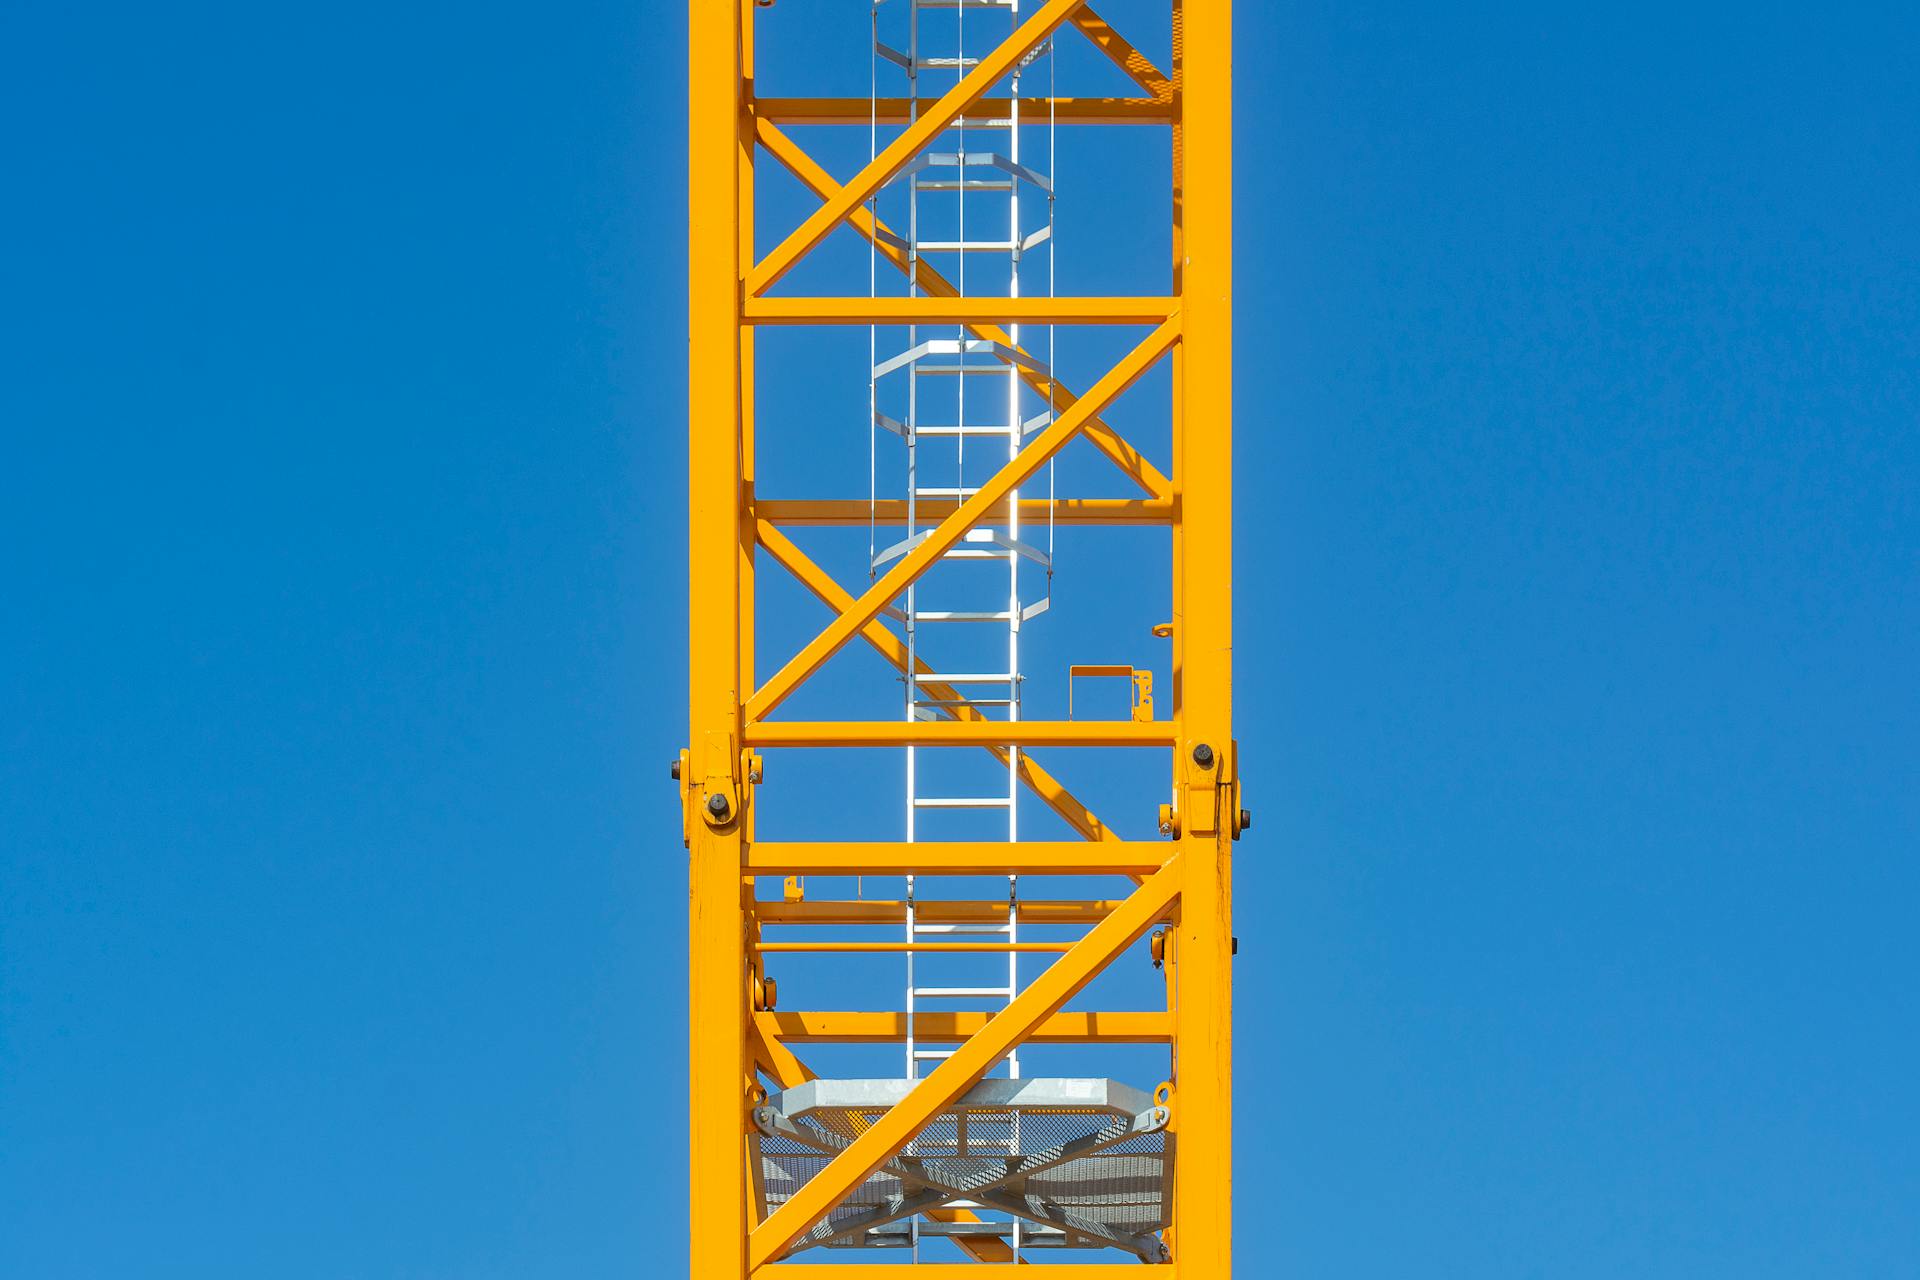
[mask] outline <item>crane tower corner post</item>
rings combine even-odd
[[[1171,1277],[1216,1280],[1232,1273],[1232,852],[1251,819],[1244,805],[1232,710],[1232,0],[1166,0],[1157,31],[1122,32],[1080,0],[872,0],[867,97],[771,96],[755,83],[755,48],[801,0],[722,0],[689,6],[689,725],[674,766],[689,862],[689,1274],[699,1280],[799,1277],[1007,1274],[1043,1251],[1080,1279],[1145,1262]],[[758,351],[795,326],[837,329],[866,350],[845,372],[865,382],[867,421],[855,435],[814,427],[816,454],[844,445],[866,492],[807,493],[773,471],[762,497],[756,435]],[[1162,538],[1150,642],[1054,592],[1056,547],[1144,531]],[[823,624],[798,650],[755,655],[757,573],[789,575],[825,607]],[[1055,162],[1113,129],[1164,142],[1171,190],[1144,185],[1154,166],[1094,165],[1100,191],[1055,190]],[[834,775],[833,839],[786,839],[795,793],[761,785],[814,756],[888,762]],[[1167,262],[1107,261],[1098,221],[1059,210],[1125,197],[1165,212]],[[868,705],[807,697],[806,682],[849,647],[874,651],[895,673]],[[796,222],[755,229],[756,168],[772,163],[810,195]],[[1149,286],[1101,297],[1058,293],[1055,245],[1071,237],[1078,261]],[[1055,457],[1076,440],[1105,456],[1130,496],[1086,496]],[[867,266],[835,290],[809,253],[849,229],[866,244]],[[1059,627],[1087,663],[1041,670],[1030,632]],[[808,150],[833,131],[867,142],[864,164],[822,165]],[[1056,334],[1105,326],[1118,356],[1088,358]],[[796,400],[768,363],[769,441]],[[1124,78],[1075,93],[1088,48]],[[1111,824],[1068,788],[1076,772],[1111,810]],[[869,544],[849,577],[845,540],[864,530]],[[1056,47],[1080,44],[1056,75]]]

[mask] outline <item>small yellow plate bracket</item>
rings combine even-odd
[[[1077,664],[1069,666],[1069,696],[1068,719],[1074,719],[1074,686],[1078,679],[1105,677],[1126,679],[1130,681],[1130,719],[1136,722],[1151,722],[1154,717],[1152,690],[1152,671],[1139,670],[1127,665],[1091,665]]]

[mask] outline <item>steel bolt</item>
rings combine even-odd
[[[681,762],[676,759],[671,763],[670,772],[672,779],[676,781],[680,780],[681,776]]]
[[[716,817],[724,817],[729,809],[729,803],[727,797],[720,793],[714,793],[707,802],[707,810]]]
[[[1214,760],[1214,752],[1210,745],[1205,743],[1200,743],[1193,748],[1192,755],[1193,761],[1203,769],[1212,767]]]
[[[1242,830],[1250,830],[1253,824],[1253,816],[1249,810],[1241,809],[1239,817],[1239,825]]]

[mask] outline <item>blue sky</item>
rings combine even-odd
[[[682,857],[666,764],[684,737],[682,15],[678,6],[335,5],[321,13],[193,1],[173,6],[16,4],[0,19],[0,96],[9,197],[2,204],[0,811],[0,1273],[11,1276],[562,1277],[672,1272],[683,1214]],[[1899,5],[1548,6],[1242,3],[1239,24],[1238,712],[1257,830],[1239,847],[1239,1251],[1246,1276],[1896,1276],[1920,1270],[1917,743],[1920,550],[1920,16]],[[769,415],[769,448],[799,494],[864,477],[860,367],[797,341],[767,356],[793,389]],[[1036,641],[1036,661],[1153,661],[1151,551],[1062,539],[1059,629]],[[1155,162],[1149,150],[1061,157],[1062,289],[1159,280],[1158,225],[1111,201],[1101,178]],[[809,69],[862,93],[864,6],[780,0],[767,84],[804,93]],[[835,830],[802,765],[777,762],[768,787],[794,833]],[[818,614],[770,582],[767,651],[795,646]],[[1145,819],[1125,777],[1062,761],[1134,829]],[[1113,337],[1062,345],[1062,372],[1088,383]],[[878,688],[850,656],[819,691]],[[1086,458],[1061,463],[1061,485],[1105,482]],[[1124,412],[1150,432],[1153,383]],[[770,223],[804,206],[770,190]]]

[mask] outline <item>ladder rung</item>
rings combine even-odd
[[[923,241],[913,242],[912,247],[921,252],[1010,252],[1021,247],[1018,242],[1002,240],[984,241],[954,240],[956,241]]]
[[[925,684],[934,683],[952,685],[996,683],[1001,684],[1012,683],[1016,677],[1008,674],[990,673],[961,673],[955,674],[925,673],[911,677],[915,684]]]
[[[1011,707],[1015,702],[1011,699],[982,699],[970,698],[940,699],[918,699],[913,702],[913,706],[927,708],[953,706],[990,707]]]
[[[978,492],[978,488],[961,486],[957,487],[915,487],[913,493],[917,497],[962,498],[969,497]]]
[[[948,611],[937,612],[923,611],[916,616],[915,621],[923,623],[982,623],[1010,621],[1015,616],[1006,611],[992,612],[970,612]]]
[[[1010,192],[1014,185],[1010,179],[921,179],[916,177],[912,184],[915,189],[921,191],[952,191],[956,190],[975,191]]]
[[[915,924],[914,929],[914,936],[973,936],[1006,935],[1013,931],[1011,925],[953,924],[937,924],[929,925]]]
[[[1007,797],[916,797],[912,804],[917,808],[940,809],[958,809],[1007,808],[1011,802]]]
[[[916,1049],[913,1056],[918,1060],[924,1060],[943,1059],[951,1056],[955,1051],[951,1049]]]
[[[1002,439],[1008,439],[1018,434],[1018,430],[1002,426],[969,425],[965,426],[920,426],[912,429],[912,435],[934,438],[954,438],[958,437],[973,438],[988,437]]]
[[[1011,999],[1014,993],[1007,987],[917,987],[912,989],[912,994],[917,998],[996,998]]]

